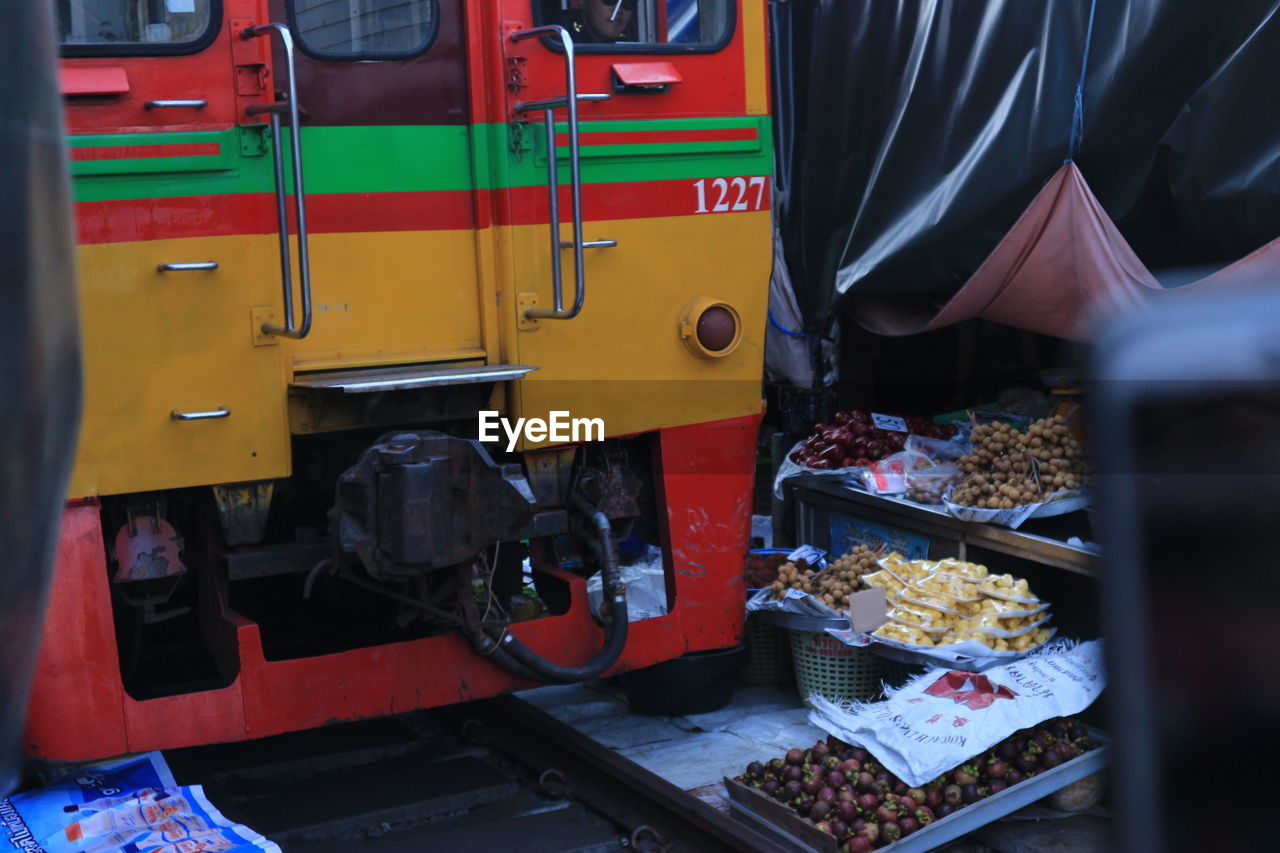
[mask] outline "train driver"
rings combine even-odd
[[[613,43],[624,39],[631,24],[637,0],[570,0],[568,9],[564,14],[566,25],[576,42],[603,43]]]

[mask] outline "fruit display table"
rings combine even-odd
[[[877,551],[883,545],[911,559],[953,557],[981,561],[984,552],[993,552],[1088,576],[1096,576],[1101,558],[1097,549],[1086,545],[1092,536],[1086,511],[1079,511],[1053,517],[1029,519],[1016,530],[990,524],[962,521],[939,507],[927,506],[899,498],[872,494],[845,484],[833,477],[801,475],[784,480],[783,487],[795,499],[797,540],[839,555],[862,543]],[[1079,544],[1068,541],[1075,537]]]

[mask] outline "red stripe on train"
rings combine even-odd
[[[87,244],[272,233],[277,230],[274,194],[261,193],[76,203],[79,243]],[[489,191],[483,190],[474,195],[481,217],[477,223],[471,191],[455,191],[353,194],[308,194],[307,203],[309,233],[349,233],[469,229],[488,226]],[[583,208],[586,221],[682,216],[697,213],[699,201],[693,180],[583,185]],[[545,224],[548,220],[547,188],[535,185],[496,192],[498,225]],[[769,181],[765,179],[762,186],[749,188],[738,209],[752,211],[769,208]],[[562,219],[568,216],[571,204],[567,185],[560,188]]]
[[[184,143],[141,145],[93,146],[70,148],[72,161],[93,161],[188,156],[217,156],[220,152],[220,143],[214,142],[205,143]]]
[[[733,141],[755,141],[758,137],[756,127],[741,128],[647,131],[582,131],[579,136],[581,145],[680,143]],[[556,142],[558,146],[568,146],[568,133],[557,133]]]

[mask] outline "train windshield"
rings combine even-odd
[[[208,33],[211,25],[213,0],[55,0],[61,43],[70,46],[119,46],[127,50],[129,45],[172,46],[197,42]]]
[[[540,23],[555,23],[566,27],[577,44],[612,45],[614,50],[714,49],[725,43],[733,28],[734,0],[538,0]]]

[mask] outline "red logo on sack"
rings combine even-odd
[[[995,685],[984,675],[955,671],[949,671],[926,689],[924,693],[941,698],[950,698],[959,704],[963,704],[974,710],[982,709],[990,706],[998,698],[1014,698],[1018,695],[1003,685]]]

